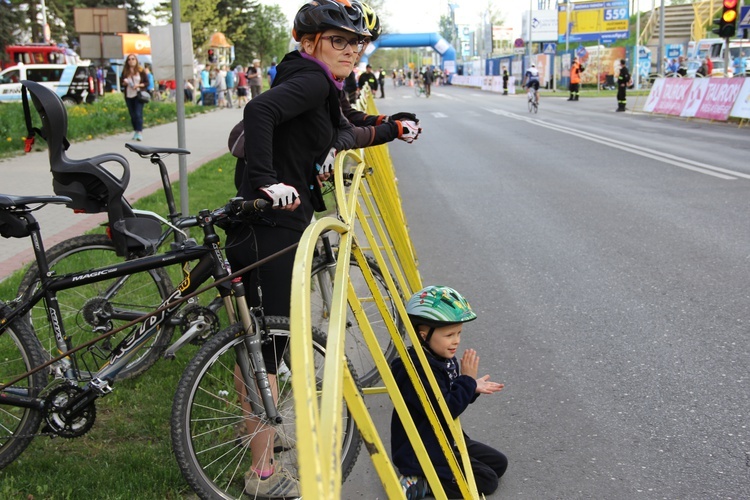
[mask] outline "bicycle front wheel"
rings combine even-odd
[[[173,405],[171,421],[173,450],[179,466],[186,480],[201,498],[239,498],[245,495],[256,496],[256,492],[245,492],[244,476],[250,469],[252,461],[251,441],[256,446],[258,439],[274,439],[273,446],[263,447],[268,453],[273,448],[274,467],[286,469],[298,478],[298,464],[296,444],[296,423],[288,348],[289,322],[285,317],[265,317],[267,326],[276,346],[284,346],[278,358],[283,360],[276,376],[269,376],[269,382],[277,387],[277,409],[283,420],[282,424],[270,424],[264,417],[251,417],[249,411],[243,407],[241,394],[236,390],[238,379],[235,367],[238,356],[247,356],[242,325],[236,324],[220,332],[202,347],[186,368],[178,385]],[[342,474],[344,480],[353,469],[362,440],[345,404],[343,408]],[[318,382],[322,384],[323,363],[325,355],[325,335],[313,328],[314,368]],[[248,430],[260,428],[267,433],[262,436]],[[275,439],[267,434],[271,426],[275,431]],[[352,376],[356,379],[356,374],[350,365]]]
[[[11,396],[37,397],[46,384],[47,376],[43,370],[24,378],[0,392],[0,469],[4,468],[14,460],[27,448],[38,429],[42,418],[42,411],[36,409],[11,405],[7,403]],[[34,333],[25,321],[19,319],[10,324],[0,334],[0,384],[5,384],[43,363],[44,357]]]
[[[72,348],[156,309],[169,294],[173,288],[166,270],[162,268],[80,286],[56,292],[65,330]],[[50,269],[58,276],[125,262],[123,258],[117,255],[112,241],[104,234],[89,234],[72,238],[55,245],[46,251]],[[127,329],[73,355],[72,358],[79,380],[88,380],[104,363],[113,349],[126,337],[131,329]],[[135,377],[150,368],[159,358],[164,349],[168,346],[175,327],[165,323],[118,376],[118,380]],[[36,332],[44,350],[53,358],[60,352],[42,300],[31,311],[29,315],[31,325]],[[28,299],[38,289],[40,281],[38,266],[34,264],[28,269],[19,287],[19,294]]]
[[[349,276],[364,312],[386,359],[390,363],[398,354],[387,326],[377,307],[374,297],[365,279],[363,271],[353,257],[350,262]],[[352,310],[349,307],[347,311],[345,347],[347,356],[357,372],[362,387],[372,387],[380,381],[380,375]],[[334,268],[328,264],[324,256],[315,258],[312,266],[311,279],[312,287],[310,296],[312,325],[322,331],[327,331],[332,299]],[[399,336],[404,338],[406,334],[405,328],[397,312],[395,300],[403,300],[399,293],[395,298],[387,288],[385,280],[379,266],[371,257],[367,257],[368,266],[373,274],[379,293],[384,299],[389,313],[395,322]]]

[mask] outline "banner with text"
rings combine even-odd
[[[719,78],[698,78],[694,79],[672,78],[658,78],[654,83],[642,111],[686,117],[694,117],[712,120],[726,121],[730,115],[743,118],[750,118],[750,82],[745,79]]]

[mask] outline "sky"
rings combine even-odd
[[[384,6],[388,13],[388,22],[390,29],[394,32],[407,33],[434,32],[438,30],[440,16],[449,14],[448,0],[384,0]],[[505,20],[505,25],[514,27],[519,30],[521,25],[521,14],[524,10],[528,10],[529,4],[521,0],[493,0],[493,4],[499,9]],[[482,7],[487,5],[487,0],[452,0],[452,3],[460,5],[456,10],[457,22],[461,23],[474,24],[479,21],[478,13]],[[266,4],[278,4],[291,22],[300,6],[304,4],[304,0],[260,0]]]

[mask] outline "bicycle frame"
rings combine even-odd
[[[58,291],[164,267],[168,265],[198,260],[198,264],[185,274],[184,279],[162,303],[159,308],[161,312],[144,320],[114,349],[107,364],[94,375],[91,383],[98,384],[104,392],[109,392],[108,381],[113,380],[144,344],[155,334],[160,326],[173,318],[182,303],[180,299],[197,290],[211,277],[220,279],[229,275],[219,244],[219,238],[211,224],[200,224],[204,231],[204,246],[184,247],[179,250],[140,258],[100,268],[58,276],[50,276],[39,229],[31,231],[32,243],[40,269],[41,286],[30,298],[17,304],[0,327],[0,334],[14,320],[28,313],[32,307],[42,300],[46,301],[48,318],[53,329],[58,347],[64,353],[71,349],[62,324],[58,319],[62,317],[56,295]],[[133,321],[149,311],[119,311],[115,310],[112,317]],[[75,379],[70,358],[62,358],[66,378]],[[220,287],[220,292],[226,305],[231,291],[226,287]],[[27,213],[25,217],[30,224],[36,224],[34,217]],[[234,321],[231,301],[227,309],[230,313],[230,320]],[[116,291],[117,284],[108,293]]]

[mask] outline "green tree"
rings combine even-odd
[[[279,5],[261,5],[255,12],[251,23],[247,28],[247,37],[242,47],[242,53],[237,55],[248,59],[259,58],[264,66],[270,64],[272,59],[280,60],[287,51],[291,35],[291,27]]]
[[[21,26],[25,25],[26,16],[17,7],[17,3],[10,0],[0,0],[0,60],[7,61],[7,57],[4,50],[6,46],[14,44],[18,42],[17,36]]]
[[[180,0],[180,10],[181,22],[190,22],[193,41],[193,49],[196,55],[200,59],[212,34],[216,32],[225,32],[228,22],[227,17],[221,17],[218,12],[218,5],[221,0]],[[172,16],[171,1],[165,0],[157,5],[155,9],[156,18],[171,24]]]

